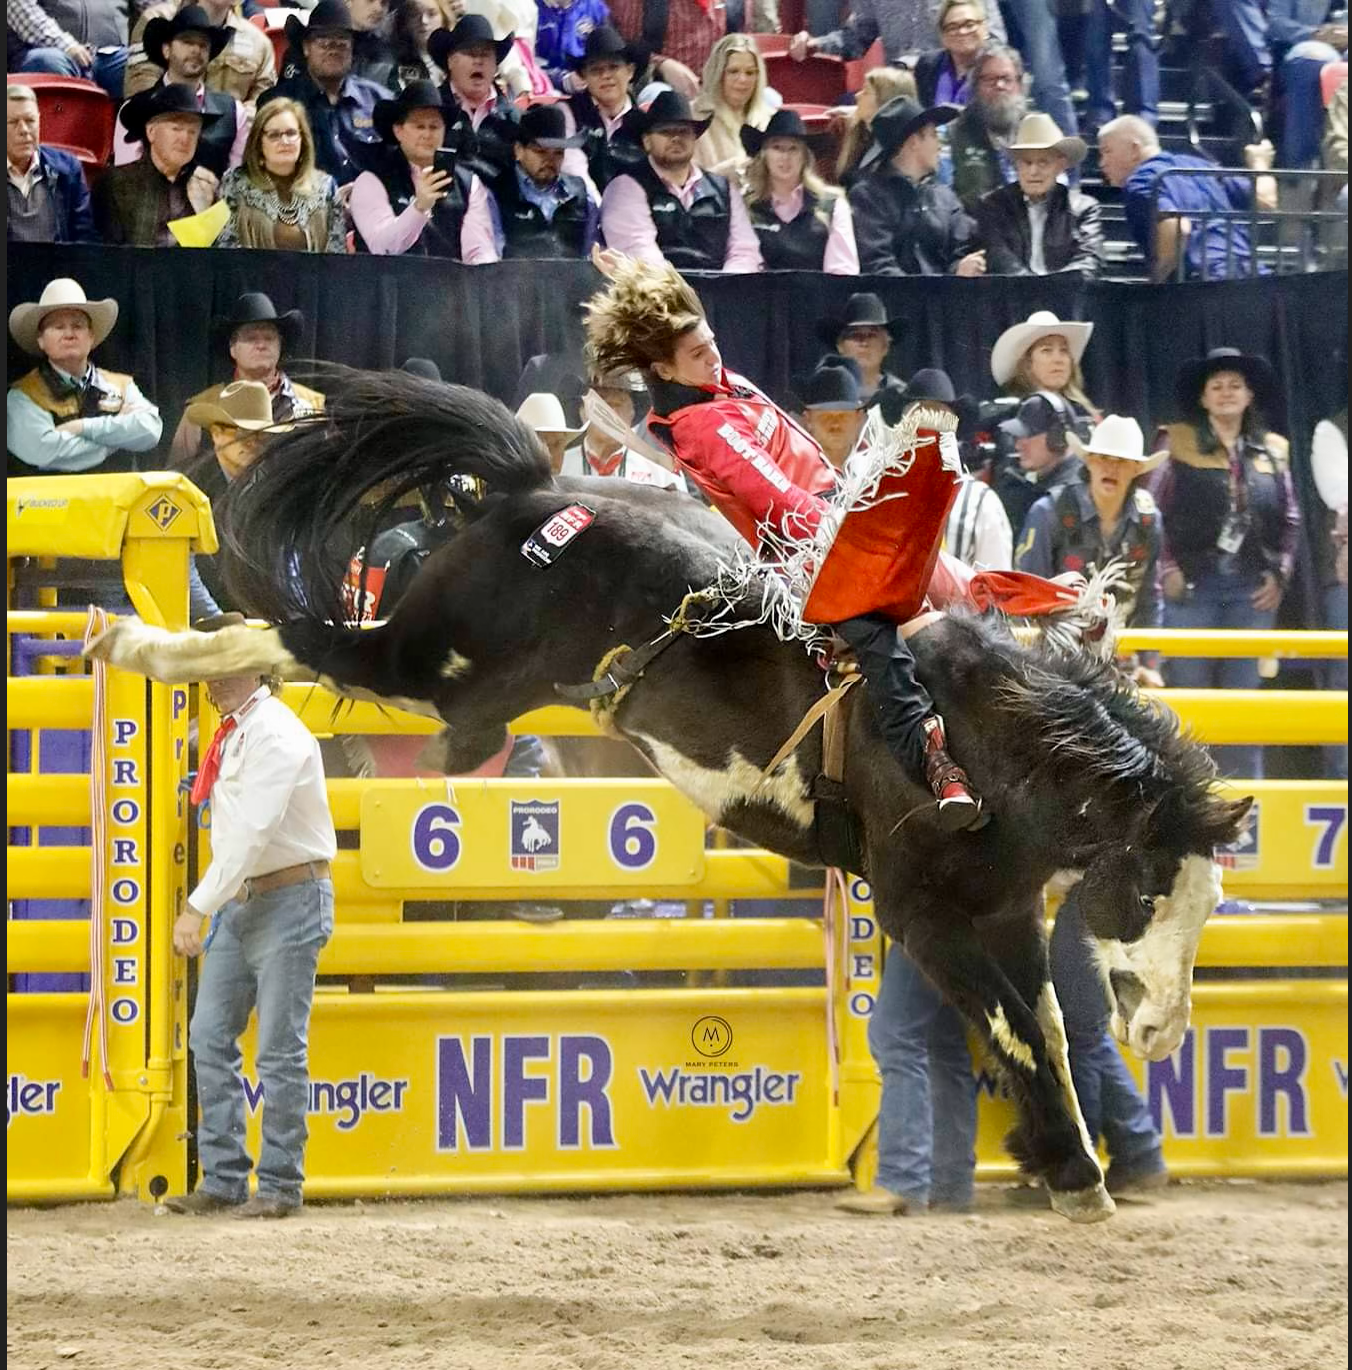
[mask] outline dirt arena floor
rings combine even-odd
[[[405,1370],[807,1370],[1334,1370],[1348,1365],[1347,1185],[1184,1184],[1146,1202],[1123,1203],[1110,1223],[1078,1228],[1047,1212],[1011,1208],[1002,1190],[984,1189],[974,1215],[865,1220],[835,1214],[830,1193],[314,1205],[294,1219],[268,1224],[158,1216],[136,1203],[8,1212],[7,1241],[8,1365],[93,1370],[253,1370],[257,1367]]]

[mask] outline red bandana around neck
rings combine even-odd
[[[235,715],[225,717],[217,729],[201,762],[190,792],[191,802],[196,805],[203,803],[209,796],[219,773],[224,746],[228,738],[239,727]]]

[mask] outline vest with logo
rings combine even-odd
[[[786,223],[778,217],[769,198],[748,205],[749,217],[758,237],[764,265],[767,270],[796,270],[821,271],[829,238],[834,199],[819,200],[804,189],[802,209],[794,219]]]
[[[589,175],[600,192],[616,175],[631,174],[646,158],[640,135],[633,126],[632,120],[637,110],[632,109],[622,116],[620,125],[611,136],[607,136],[604,117],[589,94],[583,90],[567,101],[579,130],[587,134],[587,140],[582,149],[587,158]]]
[[[646,157],[642,164],[629,173],[644,190],[656,232],[658,247],[669,263],[678,270],[722,270],[726,260],[730,230],[730,191],[728,182],[724,177],[708,172],[703,173],[688,210],[653,169]]]
[[[498,208],[505,241],[503,259],[524,258],[535,259],[580,258],[584,255],[587,224],[590,212],[588,192],[585,184],[578,176],[562,175],[560,180],[567,197],[557,203],[552,220],[546,220],[544,212],[522,194],[517,172],[513,169],[493,180],[492,187]]]
[[[132,380],[131,376],[95,368],[88,385],[82,392],[77,386],[58,391],[53,387],[61,381],[58,375],[43,366],[32,370],[15,382],[13,387],[50,415],[55,425],[74,419],[104,417],[119,413],[125,401],[126,389]],[[128,472],[137,470],[135,454],[118,450],[111,452],[95,470],[101,473]],[[24,462],[7,449],[7,475],[12,477],[41,475],[40,470]]]

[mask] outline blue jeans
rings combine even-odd
[[[879,995],[868,1027],[869,1046],[883,1079],[878,1129],[878,1184],[920,1206],[932,1204],[963,1208],[972,1205],[974,1183],[976,1120],[976,1088],[967,1041],[966,1023],[896,944],[888,947]]]
[[[1243,96],[1248,96],[1257,90],[1271,69],[1272,57],[1268,39],[1268,23],[1262,0],[1210,0],[1213,28],[1223,33],[1225,39],[1224,74]]]
[[[1123,106],[1126,113],[1139,115],[1153,125],[1157,122],[1160,91],[1159,61],[1156,51],[1151,0],[1116,0],[1115,13],[1125,26],[1128,43],[1124,72]],[[1085,79],[1089,97],[1086,109],[1086,125],[1095,130],[1115,117],[1111,69],[1112,17],[1106,0],[1091,0],[1085,22],[1084,43]]]
[[[1050,0],[1002,0],[1001,7],[1011,28],[1011,40],[1021,53],[1032,77],[1031,100],[1036,108],[1051,116],[1064,135],[1077,132],[1077,119],[1071,102],[1063,57],[1060,46],[1055,12]]]
[[[1164,608],[1165,627],[1174,628],[1270,629],[1275,621],[1275,611],[1258,611],[1250,601],[1260,582],[1245,575],[1233,575],[1211,572],[1198,578],[1183,601],[1166,601]],[[1260,681],[1256,659],[1173,658],[1166,662],[1165,675],[1168,685],[1177,688],[1257,689]],[[1223,775],[1260,779],[1263,775],[1263,750],[1260,745],[1248,744],[1212,747],[1212,753]]]
[[[1090,947],[1088,933],[1073,889],[1057,915],[1049,947],[1053,985],[1062,1010],[1068,1042],[1071,1075],[1091,1140],[1104,1139],[1116,1178],[1163,1171],[1162,1143],[1147,1104],[1108,1029],[1109,1005]]]
[[[63,51],[52,46],[28,49],[18,69],[23,72],[45,73],[76,78],[91,79],[100,86],[118,103],[123,99],[124,78],[129,50],[123,48],[108,52],[96,52],[92,69],[81,67]]]
[[[1324,587],[1324,622],[1326,628],[1346,633],[1348,629],[1348,587],[1344,584],[1335,584]],[[1348,746],[1342,745],[1327,745],[1324,749],[1325,767],[1330,778],[1348,780]],[[1327,662],[1324,674],[1325,688],[1346,691],[1348,687],[1348,660],[1343,658]]]
[[[1325,113],[1321,87],[1321,73],[1326,64],[1340,60],[1336,49],[1322,42],[1306,41],[1294,45],[1281,62],[1281,85],[1284,93],[1282,130],[1278,166],[1296,169],[1319,165]]]
[[[258,1010],[257,1070],[263,1093],[262,1143],[257,1169],[259,1193],[297,1205],[301,1199],[309,1101],[308,1032],[318,955],[333,931],[333,890],[330,880],[312,880],[225,905],[214,922],[211,943],[203,957],[190,1029],[190,1048],[195,1062],[199,1104],[198,1153],[204,1191],[235,1203],[247,1198],[251,1160],[244,1146],[246,1110],[239,1041],[254,1007]]]

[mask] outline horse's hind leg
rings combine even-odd
[[[303,667],[282,643],[280,634],[275,627],[258,630],[243,626],[229,626],[211,634],[192,631],[172,632],[130,617],[117,620],[90,644],[85,655],[163,683],[185,683],[253,672],[278,674],[286,678],[313,678],[314,672]]]
[[[970,927],[912,915],[905,937],[906,951],[944,994],[974,1024],[1009,1084],[1021,1118],[1007,1142],[1025,1172],[1044,1179],[1057,1211],[1077,1222],[1097,1221],[1113,1213],[1113,1203],[1104,1189],[1100,1169],[1087,1145],[1078,1106],[1067,1107],[1073,1098],[1064,1052],[1064,1035],[1042,1011],[1036,990],[1032,996],[1005,971],[1007,959],[1021,982],[1036,975],[1037,948],[1022,963],[1018,957],[995,959]],[[1045,976],[1045,946],[1040,957]]]
[[[1009,1149],[1027,1170],[1042,1175],[1046,1180],[1053,1208],[1067,1216],[1088,1222],[1113,1211],[1114,1206],[1102,1183],[1102,1177],[1071,1076],[1066,1030],[1050,975],[1047,944],[1039,898],[1024,917],[1013,916],[986,923],[978,935],[984,947],[1009,978],[1025,1004],[1031,1004],[1045,1043],[1048,1066],[1059,1090],[1064,1110],[1077,1134],[1082,1155],[1092,1160],[1098,1179],[1089,1190],[1061,1189],[1042,1163],[1045,1141],[1029,1129],[1034,1115],[1024,1113],[1006,1141]]]

